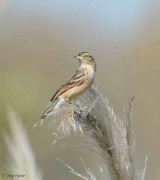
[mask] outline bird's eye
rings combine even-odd
[[[87,58],[90,56],[86,55],[84,56]]]

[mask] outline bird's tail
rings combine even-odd
[[[32,129],[33,129],[38,126],[38,127],[41,126],[45,118],[46,118],[55,112],[54,111],[54,110],[57,105],[59,101],[58,99],[57,101],[51,102],[49,102],[46,108],[46,109],[40,118],[37,122],[33,127]]]
[[[46,109],[39,120],[38,121],[33,127],[32,129],[36,127],[37,126],[41,126],[45,118],[47,118],[49,116],[54,114],[54,113],[56,109],[57,111],[60,106],[65,100],[66,99],[58,99],[52,102],[52,101],[49,102],[46,108]]]
[[[45,112],[42,114],[41,119],[43,120],[49,116],[54,114],[53,113],[55,112],[56,109],[57,111],[60,106],[65,100],[66,99],[58,99],[53,102],[49,102],[49,103],[46,108]]]
[[[46,109],[42,115],[40,119],[44,119],[43,120],[47,117],[51,115],[54,111],[56,106],[59,101],[58,99],[57,101],[51,102],[49,102],[46,108]]]

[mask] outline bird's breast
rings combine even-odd
[[[88,78],[92,81],[94,78],[94,73],[95,73],[93,68],[87,68],[87,72]]]

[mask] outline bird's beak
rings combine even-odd
[[[82,60],[81,59],[83,58],[80,56],[74,56],[74,58]]]

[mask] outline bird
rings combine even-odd
[[[96,68],[96,62],[93,56],[88,52],[82,52],[75,56],[73,57],[79,60],[79,66],[75,73],[69,78],[67,82],[58,89],[51,99],[46,108],[40,119],[43,120],[47,117],[53,114],[54,110],[58,109],[63,102],[68,102],[71,104],[72,99],[73,99],[81,95],[87,90],[91,87],[94,81],[95,74]]]

